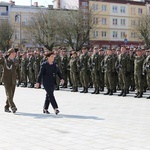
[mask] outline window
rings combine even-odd
[[[150,6],[148,12],[150,15]]]
[[[117,19],[113,19],[113,25],[117,25],[118,23],[117,24],[118,20]]]
[[[93,18],[93,24],[98,24],[98,18]]]
[[[118,36],[118,32],[117,31],[113,31],[113,36],[112,34],[113,38],[117,38]]]
[[[117,6],[113,6],[113,8],[112,8],[114,13],[117,13],[118,11],[118,7]]]
[[[100,35],[99,34],[98,31],[94,31],[93,33],[93,37],[96,38]]]
[[[131,38],[136,38],[136,33],[132,32],[131,34]]]
[[[142,8],[138,8],[138,14],[142,14]]]
[[[135,26],[136,22],[135,20],[131,20],[131,26]]]
[[[103,12],[107,10],[107,9],[106,5],[102,5],[102,10]]]
[[[121,38],[124,39],[126,34],[125,32],[121,32]]]
[[[106,38],[107,36],[107,35],[106,31],[102,31],[102,38]]]
[[[125,26],[126,22],[125,24],[125,19],[121,19],[121,25],[124,26]]]
[[[106,18],[102,18],[102,25],[106,25]]]
[[[15,30],[15,40],[20,39],[20,32],[17,30]]]
[[[98,10],[98,4],[93,4],[93,10]]]
[[[125,10],[125,6],[121,6],[120,11],[121,13],[125,13],[126,11]]]
[[[26,26],[28,21],[28,17],[26,16],[22,16],[22,27],[25,27]]]
[[[4,16],[8,15],[8,6],[0,6],[0,12],[2,16]]]
[[[131,14],[134,15],[136,14],[136,9],[132,7],[131,10]]]
[[[88,6],[88,3],[86,2],[82,2],[82,6]]]
[[[82,12],[86,13],[87,11],[88,13],[88,9],[82,9]]]

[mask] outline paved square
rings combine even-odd
[[[5,94],[4,87],[0,85],[0,150],[150,150],[150,100],[146,99],[149,93],[144,94],[144,98],[136,99],[135,100],[133,92],[126,97],[118,97],[117,93],[112,96],[104,96],[102,93],[98,95],[76,93],[73,93],[68,90],[55,91],[55,95],[60,109],[60,113],[57,117],[51,107],[51,105],[49,111],[52,113],[49,115],[43,114],[42,111],[45,95],[45,91],[42,89],[16,88],[14,100],[18,109],[17,114],[7,113],[4,112],[4,107],[6,98]]]

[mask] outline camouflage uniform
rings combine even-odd
[[[100,82],[99,74],[99,70],[100,66],[99,68],[100,64],[99,57],[98,53],[94,54],[93,53],[89,59],[89,65],[91,73],[93,85],[94,85],[95,91],[91,93],[94,94],[99,94],[99,80]]]
[[[146,73],[146,76],[148,88],[150,91],[150,55],[148,55],[144,62],[143,69],[143,73]],[[150,99],[150,95],[149,97],[146,98],[149,99]]]
[[[142,78],[143,80],[143,76],[142,72],[143,74],[143,69],[144,57],[142,56],[136,56],[134,62],[134,77],[136,88],[137,93],[135,97],[139,98],[142,97],[143,93],[143,83],[141,82],[143,82]]]

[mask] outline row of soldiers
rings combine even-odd
[[[100,91],[104,91],[105,85],[107,89],[106,95],[112,95],[117,89],[121,90],[120,96],[126,96],[129,92],[129,90],[133,91],[137,90],[137,94],[134,96],[139,98],[142,97],[143,93],[147,88],[150,89],[150,55],[149,57],[150,52],[149,50],[141,49],[128,49],[124,47],[119,48],[115,49],[108,49],[104,51],[103,49],[99,49],[95,47],[89,50],[84,46],[81,51],[77,52],[72,50],[68,53],[66,48],[62,48],[54,49],[55,61],[60,69],[62,73],[65,82],[62,88],[67,88],[68,82],[73,87],[72,92],[77,92],[79,85],[83,87],[82,93],[88,93],[88,87],[94,87],[92,94],[99,94]],[[21,53],[18,50],[16,59],[17,58],[19,62],[20,66],[17,71],[18,77],[18,87],[21,83],[23,87],[27,87],[28,81],[33,89],[40,67],[41,63],[46,60],[44,54],[40,49],[36,49],[35,51],[31,50]],[[59,90],[60,85],[59,84],[59,80],[57,77],[56,82],[56,90]],[[0,72],[1,75],[1,69]]]

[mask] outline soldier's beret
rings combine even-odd
[[[15,50],[14,48],[10,48],[7,52],[10,54],[16,51]]]

